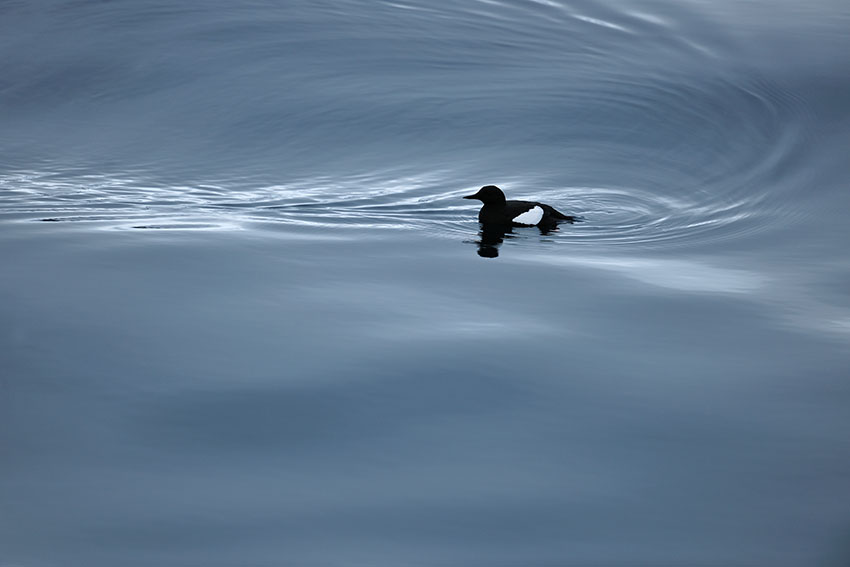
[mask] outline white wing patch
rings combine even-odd
[[[537,225],[543,217],[544,211],[540,206],[534,206],[533,208],[517,216],[512,219],[514,223],[528,225]]]

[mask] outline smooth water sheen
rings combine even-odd
[[[553,0],[198,2],[155,0],[0,0],[0,567],[195,566],[842,566],[850,563],[850,191],[850,4],[843,1]],[[539,200],[584,220],[551,232],[525,227],[495,237],[478,229],[475,204],[460,197],[495,183],[512,198]]]

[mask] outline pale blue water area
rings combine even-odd
[[[850,4],[844,1],[545,0],[223,2],[6,0],[0,11],[0,567],[200,566],[830,566],[850,565]],[[496,183],[512,198],[539,200],[584,220],[549,233],[521,227],[494,244],[499,257],[483,258],[475,204],[459,197]]]

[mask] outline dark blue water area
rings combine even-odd
[[[850,233],[846,218],[850,205],[850,6],[846,2],[599,0],[223,2],[6,0],[0,11],[0,566],[646,566],[843,566],[850,563]],[[552,231],[524,227],[495,236],[478,227],[475,204],[460,197],[496,183],[512,198],[540,200],[582,219]]]

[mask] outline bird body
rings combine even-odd
[[[509,226],[552,226],[560,222],[575,222],[575,217],[561,213],[549,205],[531,201],[506,200],[504,193],[497,187],[493,185],[483,186],[476,194],[463,197],[467,199],[474,199],[482,201],[483,205],[479,212],[478,219],[483,224]]]

